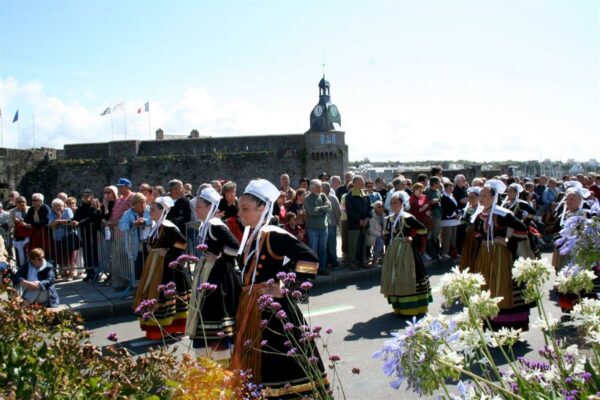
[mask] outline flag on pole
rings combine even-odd
[[[150,110],[149,102],[146,102],[144,106],[144,110],[145,112],[149,112]]]
[[[121,108],[123,107],[123,103],[122,102],[117,104],[112,108],[112,111],[116,111]]]
[[[18,121],[19,115],[19,111],[17,110],[14,117],[12,122],[14,123]]]
[[[2,117],[2,111],[0,107],[0,120]]]
[[[111,114],[111,107],[107,107],[100,115],[100,116],[104,116],[108,114]]]
[[[142,110],[141,106],[139,109],[138,107],[137,114],[141,114]]]

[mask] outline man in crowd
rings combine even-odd
[[[326,194],[321,192],[322,186],[321,181],[317,179],[310,180],[310,192],[306,197],[304,202],[305,218],[305,223],[308,235],[309,245],[313,251],[317,254],[319,262],[319,267],[318,274],[323,275],[328,275],[326,270],[327,260],[327,254],[326,250],[328,231],[328,225],[327,216],[331,209],[331,204]]]
[[[74,215],[73,226],[80,226],[80,236],[82,241],[83,257],[85,265],[86,275],[83,281],[93,281],[99,266],[98,239],[97,233],[99,229],[102,213],[98,200],[92,204],[94,197],[93,192],[89,189],[83,189],[81,196],[82,200],[81,204],[77,209]]]
[[[435,259],[439,258],[442,211],[441,206],[441,179],[437,176],[431,176],[429,179],[429,188],[423,193],[428,197],[431,213],[431,217],[433,221],[433,228],[428,233],[428,240],[427,244],[428,248],[428,252],[431,257]]]
[[[324,182],[323,181],[321,191],[326,194],[331,204],[331,209],[327,215],[328,227],[327,246],[327,264],[333,269],[339,267],[337,256],[337,229],[340,223],[341,214],[341,210],[339,202],[334,192],[333,193],[329,182]]]
[[[120,178],[116,185],[117,186],[120,197],[116,199],[112,214],[109,223],[112,226],[117,226],[119,221],[125,212],[131,207],[131,203],[133,195],[132,189],[132,184],[130,180],[126,178]]]
[[[9,211],[16,206],[16,199],[21,196],[20,195],[19,192],[15,191],[11,191],[8,196],[8,201],[6,205],[5,206],[6,211]]]
[[[362,267],[367,267],[366,260],[366,238],[369,221],[371,217],[371,206],[368,195],[364,189],[364,180],[362,176],[356,175],[352,180],[353,187],[346,195],[345,203],[347,216],[348,236],[348,261],[351,268]]]
[[[295,194],[295,190],[290,186],[290,179],[289,175],[284,173],[280,177],[280,185],[279,190],[285,193],[285,205],[286,209],[288,209],[290,205]]]
[[[171,198],[174,200],[174,204],[169,211],[167,215],[167,219],[174,223],[178,227],[181,232],[185,234],[186,230],[186,224],[192,220],[192,211],[190,201],[187,197],[184,196],[183,185],[182,181],[174,179],[169,182],[170,194]],[[218,192],[220,193],[221,187],[219,181],[219,188]]]
[[[380,194],[382,202],[383,201],[387,198],[387,190],[385,186],[385,180],[381,177],[378,176],[375,180],[374,182],[375,186],[374,191]]]
[[[349,191],[349,187],[354,177],[354,173],[350,171],[349,171],[344,174],[345,183],[344,185],[340,185],[336,190],[336,197],[337,195],[339,201],[341,202],[341,197],[346,193]]]

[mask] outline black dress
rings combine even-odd
[[[528,230],[527,234],[528,240],[519,242],[517,247],[516,258],[521,257],[534,259],[539,259],[541,255],[537,242],[537,238],[533,232],[537,232],[537,228],[533,219],[535,216],[535,211],[531,205],[526,201],[518,199],[516,199],[502,206],[509,210],[520,220],[527,226]]]
[[[281,272],[296,272],[297,282],[315,277],[318,267],[317,257],[309,247],[279,227],[266,226],[258,239],[259,243],[258,254],[254,253],[256,241],[246,244],[241,265],[245,266],[243,280],[244,285],[236,320],[237,331],[231,367],[245,370],[252,369],[254,382],[264,386],[266,398],[286,399],[291,398],[319,398],[318,394],[329,389],[323,364],[314,342],[302,340],[301,326],[306,326],[306,322],[295,300],[290,296],[282,295],[279,290],[279,280],[276,275]],[[271,309],[259,310],[257,303],[259,298],[265,294],[272,294],[274,300],[281,306],[280,310],[288,316],[283,319],[277,318]],[[305,353],[314,357],[311,365],[304,359],[288,352]],[[291,342],[299,343],[297,350],[285,342],[290,339],[287,335],[293,335]],[[308,377],[300,363],[313,371],[312,376]],[[295,327],[287,331],[284,327],[285,323],[292,323]],[[291,262],[283,265],[287,257]],[[274,284],[268,283],[270,279],[274,280]],[[252,285],[253,273],[256,277]]]
[[[228,348],[232,343],[235,331],[235,319],[241,288],[241,279],[236,264],[236,259],[239,247],[239,243],[221,219],[215,217],[208,222],[209,226],[204,244],[208,247],[204,253],[198,253],[200,260],[198,265],[194,271],[194,279],[190,311],[186,332],[193,341],[193,348],[205,347],[205,343],[215,349],[223,350]],[[199,285],[206,282],[217,285],[217,289],[213,291],[199,291],[195,290]]]

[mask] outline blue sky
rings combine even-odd
[[[168,133],[186,133],[193,129],[212,136],[303,132],[308,129],[309,113],[317,101],[317,83],[321,77],[324,58],[333,100],[340,110],[352,159],[390,160],[455,159],[587,159],[598,156],[600,124],[600,6],[598,1],[460,1],[316,2],[32,1],[0,0],[0,104],[3,116],[4,146],[18,146],[18,125],[10,123],[16,109],[20,109],[22,146],[31,147],[34,115],[36,144],[59,147],[66,143],[101,141],[111,139],[110,118],[98,116],[106,106],[125,101],[127,138],[148,138],[148,117],[134,112],[147,101],[151,101],[150,130],[161,127]],[[114,139],[125,138],[123,112],[113,114]]]

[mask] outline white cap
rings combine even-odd
[[[506,186],[501,180],[495,179],[489,179],[491,180],[487,180],[484,186],[492,188],[498,195],[503,194],[506,190]]]
[[[400,198],[405,206],[405,208],[408,208],[409,197],[410,197],[407,192],[403,191],[395,191],[392,195],[392,199],[395,198]]]
[[[475,193],[478,197],[479,196],[481,188],[476,186],[472,187],[469,187],[467,190],[467,194]]]
[[[258,179],[250,181],[250,182],[245,189],[244,194],[250,194],[258,198],[268,204],[275,202],[280,195],[280,191],[272,183],[267,180],[263,179]]]
[[[509,188],[513,188],[517,193],[518,194],[519,194],[524,191],[524,187],[517,183],[513,183],[509,185]]]
[[[153,202],[161,205],[163,208],[167,210],[174,206],[174,202],[172,198],[166,196],[162,196],[155,199]]]
[[[214,188],[210,187],[203,189],[197,196],[211,203],[212,204],[217,204],[221,201],[222,197]]]

